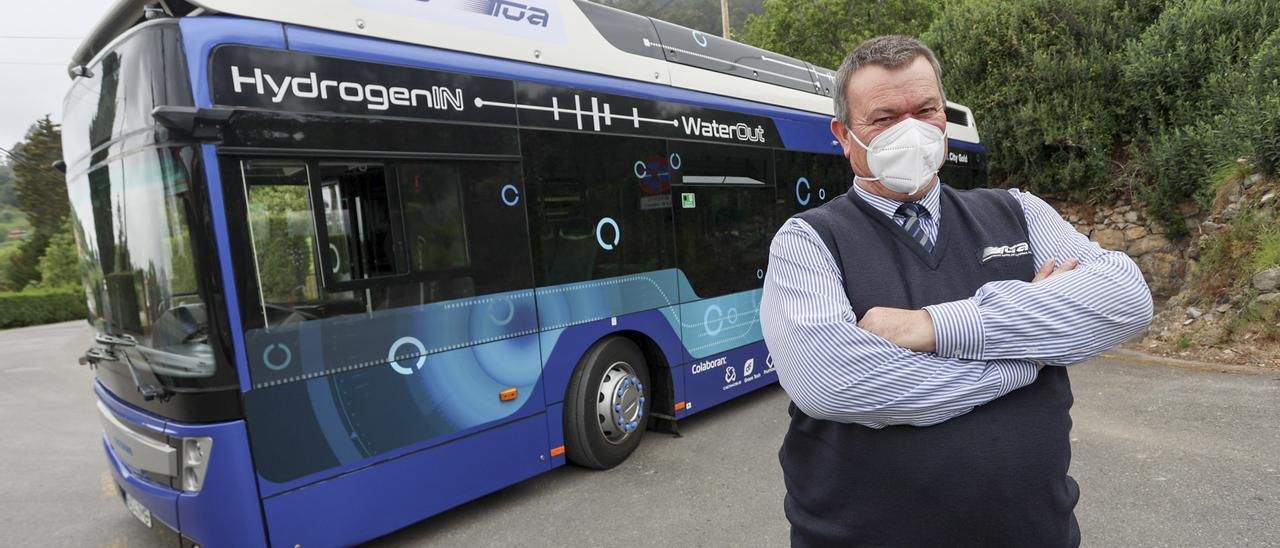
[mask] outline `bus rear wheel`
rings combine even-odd
[[[567,459],[578,465],[598,469],[612,468],[625,460],[640,443],[648,421],[649,402],[645,392],[649,382],[648,368],[640,349],[630,340],[623,337],[609,337],[595,344],[582,359],[572,377],[566,399],[565,430]]]

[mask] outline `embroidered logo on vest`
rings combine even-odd
[[[981,257],[981,262],[985,263],[991,259],[1023,256],[1031,254],[1031,250],[1026,242],[1007,246],[1000,246],[986,247],[982,250]]]

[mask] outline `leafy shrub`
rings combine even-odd
[[[87,317],[85,294],[81,288],[58,288],[54,289],[31,289],[21,292],[0,292],[0,328],[9,328],[83,319]]]
[[[74,286],[82,283],[75,240],[69,219],[63,223],[62,228],[58,233],[51,236],[43,256],[38,260],[38,268],[42,277],[36,286],[45,288]]]
[[[918,35],[926,30],[938,15],[942,3],[929,0],[880,0],[873,2],[842,0],[765,0],[763,4],[764,15],[749,15],[741,40],[752,45],[807,61],[834,70],[857,45],[871,37],[888,34]]]
[[[988,147],[992,180],[1045,192],[1065,192],[1079,197],[1113,189],[1114,157],[1129,137],[1132,105],[1128,92],[1118,84],[1122,76],[1120,60],[1125,45],[1152,16],[1150,3],[1109,0],[1022,0],[1015,2],[991,2],[984,0],[963,0],[950,4],[924,37],[940,56],[944,69],[944,81],[950,98],[976,111],[984,143]]]
[[[1250,157],[1258,168],[1274,173],[1272,158],[1280,155],[1275,131],[1280,123],[1280,6],[1271,0],[1186,0],[1172,3],[1126,48],[1123,70],[1124,86],[1134,99],[1136,121],[1131,154],[1141,168],[1149,198],[1165,204],[1198,197],[1203,204],[1212,195],[1215,182],[1213,166],[1231,162],[1242,156]],[[1181,219],[1163,215],[1160,219],[1173,229],[1181,227]]]

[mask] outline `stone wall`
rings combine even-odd
[[[1075,204],[1051,201],[1051,205],[1080,232],[1106,249],[1123,251],[1133,258],[1143,273],[1157,301],[1163,301],[1179,292],[1186,277],[1187,264],[1185,239],[1173,240],[1167,237],[1168,232],[1153,219],[1148,218],[1140,207],[1129,204],[1111,205]],[[1193,233],[1198,225],[1194,209],[1183,212]]]

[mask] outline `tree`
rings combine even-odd
[[[65,176],[51,166],[54,162],[62,159],[61,129],[46,116],[31,126],[24,141],[14,146],[11,167],[14,178],[13,184],[21,208],[26,214],[34,229],[50,235],[56,232],[69,212]]]
[[[742,38],[745,42],[758,47],[807,61],[819,66],[835,69],[852,49],[868,38],[888,34],[902,34],[918,36],[925,32],[941,12],[941,3],[934,0],[764,0],[764,15],[751,15],[746,21]]]
[[[78,257],[75,240],[69,220],[62,224],[59,231],[50,237],[44,253],[38,261],[38,269],[41,276],[38,286],[44,288],[54,288],[72,286],[77,286],[82,282],[78,264]]]
[[[35,232],[19,246],[18,250],[9,256],[8,264],[3,265],[3,271],[0,271],[0,290],[19,291],[40,280],[39,259],[48,243],[50,237],[45,233]]]
[[[59,127],[46,116],[32,125],[23,141],[13,147],[9,165],[13,175],[13,185],[19,204],[33,227],[33,234],[10,259],[10,264],[4,265],[3,280],[5,286],[11,289],[20,289],[40,280],[38,263],[51,237],[58,232],[70,212],[64,175],[52,167],[52,163],[62,158],[61,136]]]
[[[12,181],[12,174],[7,164],[0,164],[0,206],[7,206],[16,208],[18,205],[17,196]],[[0,211],[5,208],[0,207]]]

